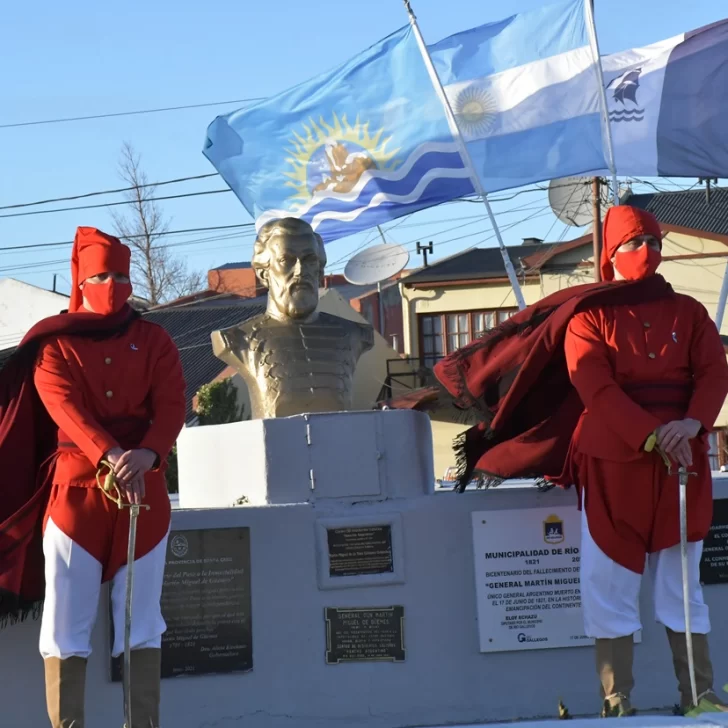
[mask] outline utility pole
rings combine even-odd
[[[701,178],[697,179],[699,184],[705,183],[706,187],[706,204],[710,205],[711,199],[711,182],[718,183],[718,178]]]
[[[417,242],[417,254],[422,254],[423,258],[424,267],[428,267],[428,261],[427,254],[433,254],[433,244],[431,240],[427,245],[423,245],[419,242]]]
[[[593,177],[592,182],[593,220],[593,247],[594,269],[594,279],[597,283],[601,281],[601,274],[600,265],[602,246],[601,206],[600,196],[602,180],[598,177]]]
[[[381,281],[377,281],[377,288],[378,309],[379,325],[379,333],[386,338],[385,312],[382,291]],[[378,224],[377,228],[384,244],[386,245],[387,241],[381,228]]]

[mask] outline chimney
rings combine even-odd
[[[208,288],[217,293],[226,293],[235,294],[247,298],[253,298],[263,295],[266,291],[265,287],[258,280],[254,270],[249,262],[235,264],[228,264],[217,269],[209,270],[208,275]]]
[[[539,238],[533,237],[526,237],[528,238],[523,238],[522,246],[523,245],[539,245],[543,243],[543,240]]]

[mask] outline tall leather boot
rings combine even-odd
[[[64,659],[49,657],[44,660],[47,709],[52,728],[84,728],[85,682],[87,659],[75,656]]]
[[[709,652],[707,635],[692,633],[696,687],[699,701],[704,699],[719,711],[728,712],[728,706],[720,700],[713,690],[713,670]],[[687,646],[685,633],[679,633],[666,628],[673,659],[674,670],[678,681],[678,686],[680,693],[680,708],[684,711],[692,707],[692,694],[687,653]]]
[[[603,704],[601,715],[605,717],[618,717],[634,715],[636,711],[632,708],[630,701],[630,694],[634,686],[633,671],[633,656],[634,650],[633,635],[612,639],[596,639],[596,660],[597,672],[601,683]]]
[[[161,649],[139,649],[131,651],[131,682],[130,680],[132,726],[124,728],[159,728],[160,724],[161,658]]]

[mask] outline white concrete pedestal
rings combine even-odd
[[[312,502],[323,499],[346,500],[374,500],[422,495],[434,492],[434,480],[431,427],[428,416],[421,412],[388,410],[301,415],[285,418],[246,421],[221,425],[185,428],[178,439],[179,503],[181,508],[221,508],[239,505],[276,505]]]

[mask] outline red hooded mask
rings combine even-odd
[[[71,261],[72,277],[71,299],[69,306],[69,313],[77,312],[82,308],[83,296],[79,286],[89,278],[102,273],[117,273],[130,277],[131,250],[118,239],[92,227],[78,227],[74,241]],[[109,288],[107,295],[111,300],[114,296],[109,287],[118,286],[117,297],[127,300],[131,294],[131,284],[118,284],[111,281],[106,284],[95,284]],[[102,313],[110,313],[113,311],[105,311]]]
[[[603,226],[603,241],[600,268],[602,279],[607,282],[615,279],[614,270],[611,260],[620,246],[629,241],[641,235],[651,235],[661,241],[662,234],[658,220],[653,214],[644,210],[626,205],[611,207],[607,212]]]

